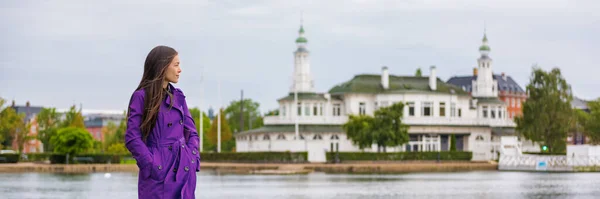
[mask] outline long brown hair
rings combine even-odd
[[[145,141],[156,124],[161,103],[167,94],[169,95],[172,103],[173,98],[172,94],[163,89],[163,84],[165,80],[165,74],[166,70],[174,58],[179,53],[174,49],[167,46],[157,46],[150,51],[146,58],[144,66],[144,71],[139,85],[136,90],[144,89],[145,93],[144,104],[144,108],[142,118],[142,122],[140,127],[143,140]],[[129,108],[128,110],[127,116],[129,116]]]

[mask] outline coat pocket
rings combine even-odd
[[[158,181],[162,181],[164,178],[162,174],[166,172],[163,172],[168,169],[163,164],[163,156],[162,151],[158,148],[154,148],[153,162],[150,171],[151,171],[151,175],[150,176],[152,180]]]

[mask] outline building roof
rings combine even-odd
[[[24,113],[25,115],[25,120],[28,121],[32,119],[36,115],[40,112],[43,107],[35,106],[12,106],[12,107],[18,115],[19,114]]]
[[[335,86],[328,92],[332,94],[355,93],[408,93],[412,92],[417,93],[427,92],[432,93],[447,93],[461,95],[469,95],[467,93],[458,87],[444,82],[437,78],[437,89],[433,92],[429,86],[429,77],[405,76],[399,76],[389,75],[389,88],[385,91],[381,84],[381,75],[367,74],[362,74],[360,75],[356,75],[353,79]]]
[[[295,125],[266,125],[259,128],[241,132],[235,135],[253,134],[258,133],[284,133],[295,132]],[[299,133],[305,133],[309,132],[312,133],[344,133],[343,129],[341,125],[299,125]]]
[[[579,98],[575,97],[572,98],[571,104],[572,108],[576,109],[585,110],[589,110],[588,102]]]
[[[312,100],[321,101],[325,101],[327,100],[324,96],[324,94],[314,93],[300,93],[300,92],[297,94],[298,100]],[[294,93],[289,93],[288,95],[277,100],[280,101],[293,101],[294,99]]]
[[[500,104],[504,105],[507,104],[503,101],[502,101],[496,97],[478,97],[476,98],[472,98],[477,100],[477,104]]]
[[[511,77],[510,76],[506,76],[506,80],[501,76],[503,75],[495,74],[494,73],[493,77],[498,83],[498,87],[499,91],[505,91],[521,93],[525,93],[524,89],[522,89],[520,85]],[[472,82],[474,79],[475,81],[477,76],[461,76],[457,77],[453,77],[448,80],[447,83],[455,85],[460,87],[464,87],[467,92],[471,92],[472,90]]]

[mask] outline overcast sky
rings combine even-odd
[[[528,83],[532,65],[537,64],[546,70],[559,66],[576,96],[586,99],[600,98],[599,62],[600,42],[600,0],[462,0],[458,1],[436,0],[375,1],[357,0],[324,1],[320,0],[284,1],[275,0],[255,1],[99,1],[27,1],[8,0],[0,2],[0,96],[23,105],[28,99],[32,105],[66,108],[73,104],[83,104],[83,109],[125,110],[129,98],[141,79],[145,56],[156,45],[170,45],[180,52],[182,72],[180,83],[174,86],[183,88],[189,107],[198,106],[202,100],[203,108],[225,105],[240,97],[240,90],[244,89],[244,96],[259,102],[263,112],[277,107],[276,99],[288,95],[293,67],[293,54],[302,11],[311,59],[311,70],[317,92],[326,92],[335,85],[351,79],[354,75],[364,73],[379,74],[383,65],[388,66],[392,75],[412,75],[419,66],[427,76],[430,65],[437,65],[439,78],[446,80],[452,76],[470,75],[479,55],[478,51],[486,24],[495,74],[503,72],[513,77],[523,88]],[[221,80],[221,101],[216,89]],[[200,92],[201,86],[205,89],[203,98]]]

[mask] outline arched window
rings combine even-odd
[[[263,140],[270,140],[270,136],[266,134],[263,136]]]
[[[330,139],[333,140],[339,140],[339,138],[337,134],[333,134]]]
[[[286,139],[285,135],[281,134],[280,133],[277,137],[278,140],[285,140]]]
[[[479,135],[476,137],[476,141],[484,141],[484,140],[483,136]]]
[[[319,134],[315,134],[313,138],[313,140],[322,140],[322,136]]]

